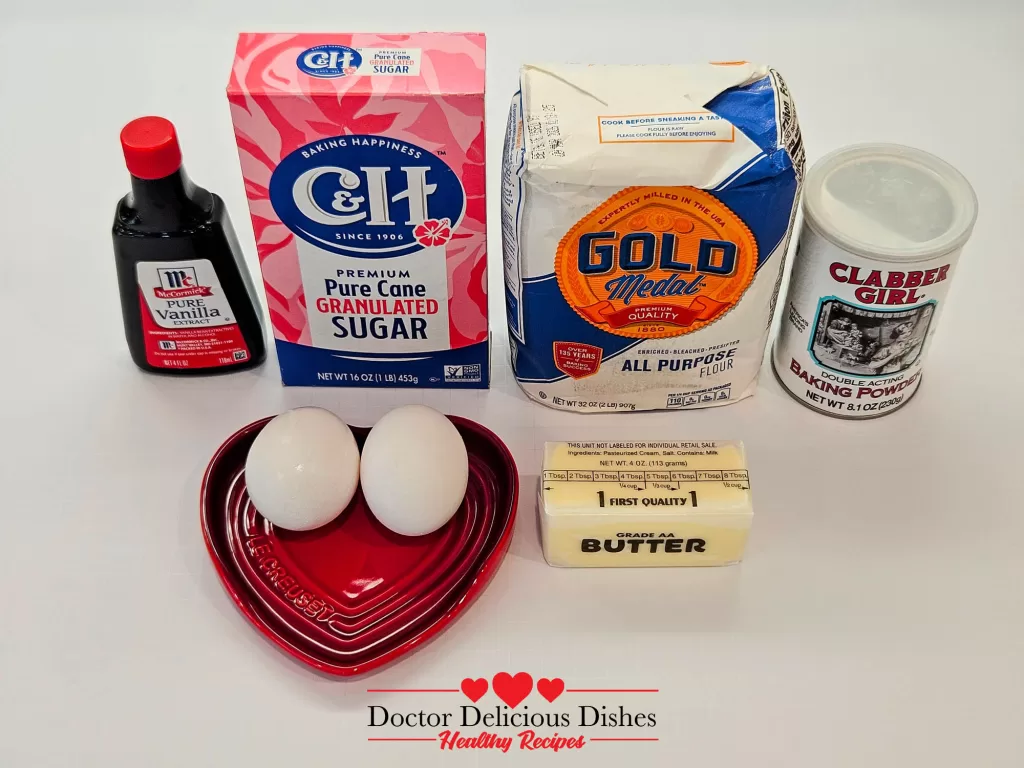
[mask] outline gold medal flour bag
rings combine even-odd
[[[557,408],[584,412],[694,408],[732,403],[753,393],[779,288],[803,170],[803,150],[794,107],[784,82],[772,69],[743,62],[692,66],[527,66],[522,69],[520,91],[514,96],[508,122],[503,167],[503,231],[507,310],[514,375],[529,397]]]

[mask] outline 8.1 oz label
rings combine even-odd
[[[237,364],[249,360],[250,354],[212,263],[208,259],[174,262],[138,262],[136,267],[147,362],[154,366],[171,369],[203,369]]]

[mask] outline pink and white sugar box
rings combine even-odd
[[[484,91],[485,43],[483,34],[259,34],[239,36],[228,95],[283,381],[287,385],[385,386],[480,388],[489,385],[486,268]]]

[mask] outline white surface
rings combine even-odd
[[[3,4],[0,19],[0,207],[4,228],[0,313],[5,363],[0,388],[0,483],[5,542],[0,565],[0,758],[1,766],[137,766],[616,765],[829,768],[892,766],[1019,768],[1024,762],[1024,566],[1020,482],[1024,351],[1020,338],[1022,264],[1021,13],[1017,2],[868,2],[839,18],[813,4],[720,3],[688,9],[673,0],[640,5],[527,0],[486,13],[481,2],[363,4],[246,2],[160,4],[158,13],[124,2]],[[845,143],[885,139],[931,150],[964,172],[979,194],[981,217],[963,257],[919,395],[906,409],[876,422],[850,423],[825,418],[792,401],[766,371],[758,396],[727,408],[694,413],[590,416],[557,413],[527,401],[509,378],[501,297],[497,182],[505,112],[521,60],[607,60],[632,56],[655,61],[749,58],[778,66],[794,92],[810,161]],[[175,120],[192,176],[225,197],[253,266],[255,259],[223,91],[235,34],[241,28],[479,28],[489,33],[489,137],[494,388],[483,393],[282,389],[273,361],[257,372],[193,380],[147,377],[132,366],[123,341],[108,230],[116,199],[128,188],[116,136],[127,119],[154,111]],[[366,681],[344,682],[321,677],[286,658],[249,627],[222,590],[202,545],[196,497],[204,464],[224,437],[251,420],[304,403],[330,407],[352,423],[370,423],[395,404],[415,401],[482,421],[505,438],[523,471],[522,514],[510,555],[484,596],[434,644]],[[544,565],[537,541],[533,488],[545,438],[743,438],[749,454],[756,517],[746,562],[715,570],[557,570]],[[571,687],[660,687],[661,693],[628,704],[657,712],[657,743],[589,745],[579,754],[441,754],[432,743],[368,744],[368,704],[425,708],[451,699],[366,693],[366,688],[446,687],[503,670],[564,678]]]

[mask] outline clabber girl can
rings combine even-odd
[[[942,311],[960,253],[973,228],[977,214],[977,199],[968,181],[953,166],[926,152],[893,144],[862,144],[839,149],[820,160],[807,175],[803,200],[804,222],[772,362],[778,379],[795,398],[811,408],[830,415],[858,419],[888,414],[908,402],[920,386],[923,363]]]

